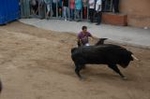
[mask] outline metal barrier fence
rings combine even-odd
[[[33,12],[31,4],[31,0],[20,0],[20,6],[21,14],[21,18],[29,18],[33,17],[44,18],[45,16],[45,6],[43,5],[44,6],[40,6],[40,4],[37,5],[37,13],[36,14],[34,13]],[[41,2],[39,2],[39,3],[40,3]],[[38,1],[39,1],[39,0],[38,0]]]
[[[39,18],[43,19],[41,18],[46,18],[47,6],[44,2],[44,0],[35,0],[36,1],[38,2],[36,6],[34,6],[38,8],[31,7],[33,6],[31,5],[32,1],[35,1],[33,0],[21,0],[20,1],[21,17],[24,18],[28,18],[35,17]],[[50,10],[51,9],[49,16],[51,18],[61,19],[65,19],[63,14],[64,10],[64,8],[62,4],[62,0],[52,0],[51,6]],[[80,16],[79,16],[81,20],[88,20],[89,18],[89,7],[88,2],[90,1],[86,0],[82,0],[82,8],[80,12]],[[103,6],[104,4],[103,9],[105,11],[112,11],[112,0],[102,0],[103,2]],[[72,0],[68,0],[69,11],[68,11],[69,13],[67,17],[70,21],[72,16],[71,17],[70,1]],[[77,19],[77,15],[78,11],[77,10],[73,10],[73,16],[75,21]],[[34,12],[34,10],[35,10],[37,9],[37,12]]]

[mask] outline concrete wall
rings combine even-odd
[[[120,12],[123,13],[127,14],[127,21],[128,25],[138,27],[149,27],[150,29],[150,0],[120,0]]]

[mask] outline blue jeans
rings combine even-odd
[[[70,17],[73,21],[74,19],[74,9],[70,9]]]
[[[77,9],[76,9],[75,13],[75,17],[77,20],[81,20],[81,10]]]
[[[63,16],[65,19],[69,19],[70,17],[69,8],[65,6],[63,8]]]

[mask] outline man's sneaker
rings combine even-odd
[[[100,25],[100,23],[95,24],[98,25]]]

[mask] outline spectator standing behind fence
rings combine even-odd
[[[47,10],[46,15],[46,19],[49,19],[49,16],[51,16],[50,13],[51,15],[52,2],[52,0],[44,0],[44,1],[46,5]]]
[[[105,12],[105,9],[106,5],[105,4],[106,0],[102,0],[102,12]]]
[[[70,7],[70,20],[74,20],[74,16],[75,4],[75,0],[70,0],[69,4],[70,3],[69,5]]]
[[[113,5],[114,11],[115,13],[119,13],[119,0],[113,0]]]
[[[37,15],[38,13],[38,1],[36,0],[30,0],[31,11],[33,15]]]
[[[62,6],[63,0],[58,0],[58,15],[61,20],[62,14]]]
[[[102,11],[102,0],[97,0],[96,3],[96,8],[95,8],[97,19],[97,24],[95,25],[100,25],[101,23]]]
[[[81,16],[82,4],[82,0],[75,0],[75,17],[77,21],[81,21]]]
[[[83,19],[86,19],[87,17],[87,12],[88,0],[82,0],[83,8],[82,12],[83,10]]]
[[[70,16],[69,9],[69,0],[63,0],[63,16],[65,19],[66,22],[67,20],[67,18],[68,20]]]
[[[53,17],[56,17],[56,5],[58,2],[58,0],[52,0],[52,7],[53,13]]]
[[[38,0],[39,4],[38,2],[39,5],[38,6],[39,18],[41,19],[45,18],[45,4],[44,0]]]
[[[95,11],[94,6],[95,8],[95,0],[89,0],[89,14],[90,22],[93,23],[94,19],[94,15]]]

